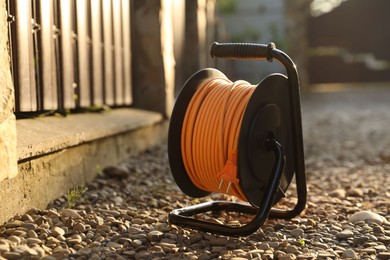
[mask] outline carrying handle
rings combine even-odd
[[[252,60],[267,59],[269,62],[273,62],[272,50],[276,48],[275,44],[272,42],[267,45],[263,44],[243,43],[222,43],[214,42],[211,46],[210,53],[212,58],[216,57],[229,59]]]

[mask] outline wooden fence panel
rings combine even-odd
[[[41,0],[39,7],[39,21],[41,29],[40,46],[40,64],[41,66],[39,71],[41,80],[41,98],[42,102],[41,109],[46,110],[52,110],[58,108],[58,102],[57,81],[55,53],[54,40],[54,16],[53,11],[54,9],[53,0]]]
[[[16,104],[16,111],[20,112],[25,111],[33,111],[37,109],[37,97],[35,77],[34,61],[32,31],[32,27],[31,18],[32,20],[31,4],[31,0],[21,0],[13,2],[13,6],[15,14],[15,27],[16,40],[15,44],[16,56],[16,65],[17,67],[14,71],[16,74],[14,78],[17,83],[15,90],[15,92],[18,98]]]
[[[123,40],[123,67],[124,75],[123,79],[124,89],[123,96],[124,100],[124,104],[128,105],[132,103],[132,89],[131,66],[131,40],[130,17],[130,1],[126,0],[122,0],[122,20],[123,36],[122,34]]]
[[[91,2],[91,16],[92,50],[92,57],[93,75],[92,79],[93,105],[103,105],[103,52],[102,29],[102,9],[100,0],[96,0]]]
[[[90,80],[91,67],[90,62],[90,47],[89,25],[90,19],[88,19],[88,12],[89,4],[87,0],[76,0],[77,28],[77,37],[78,51],[77,55],[78,59],[78,84],[76,94],[77,92],[77,102],[78,106],[83,107],[87,107],[91,105],[91,101],[90,88],[91,87]]]
[[[112,39],[113,35],[112,26],[112,4],[111,0],[103,0],[103,27],[104,49],[104,91],[105,103],[108,105],[114,105],[114,88],[115,84],[114,79],[113,62],[113,43]]]
[[[117,1],[113,0],[113,21],[114,43],[114,61],[115,83],[115,105],[123,105],[123,56],[122,33],[122,24],[121,5],[121,1],[117,0]]]
[[[75,107],[74,92],[74,76],[75,74],[74,69],[73,40],[74,35],[73,28],[73,24],[74,14],[72,8],[72,1],[68,1],[59,0],[60,7],[61,19],[60,18],[61,32],[60,38],[61,38],[62,76],[62,97],[64,108],[69,109]]]

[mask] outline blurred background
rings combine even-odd
[[[210,58],[209,46],[214,42],[250,42],[267,44],[273,41],[278,48],[287,53],[297,65],[302,89],[320,89],[340,87],[339,83],[347,84],[376,83],[390,82],[390,31],[384,28],[390,21],[390,2],[386,0],[298,0],[294,1],[280,0],[195,0],[191,1],[177,0],[143,1],[127,0],[75,1],[7,0],[6,4],[8,31],[12,76],[15,90],[16,112],[29,112],[51,110],[84,109],[90,106],[101,106],[120,107],[132,105],[138,108],[160,112],[169,116],[174,97],[187,79],[198,70],[207,67],[217,67],[233,80],[244,79],[254,84],[270,73],[284,71],[280,64],[255,61],[235,61]]]
[[[307,88],[312,84],[336,83],[388,82],[390,78],[390,31],[385,29],[385,24],[390,24],[390,16],[386,13],[390,8],[390,2],[385,0],[366,1],[362,0],[304,0],[292,1],[276,0],[272,1],[260,0],[246,0],[242,1],[230,0],[217,0],[217,39],[221,41],[238,42],[258,42],[263,43],[274,42],[278,48],[288,53],[297,64],[301,79],[302,87]],[[226,63],[226,69],[231,72],[234,78],[243,78],[256,82],[276,68],[272,66],[248,62],[235,62]]]

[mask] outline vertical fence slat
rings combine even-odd
[[[27,0],[20,0],[15,2],[15,23],[16,29],[17,63],[18,69],[17,71],[18,83],[16,87],[16,93],[18,97],[18,101],[15,108],[19,111],[35,111],[37,108],[37,102],[35,76],[33,46],[31,17],[31,1]]]
[[[57,81],[55,57],[54,41],[53,20],[54,15],[53,12],[53,0],[40,0],[40,13],[41,35],[41,68],[40,73],[41,73],[43,101],[43,109],[45,110],[58,109],[57,94]]]
[[[122,36],[121,1],[119,0],[113,0],[113,10],[114,44],[114,61],[115,83],[115,101],[117,105],[123,105],[123,53]]]
[[[93,90],[93,105],[103,105],[103,65],[102,61],[103,57],[102,44],[103,46],[102,39],[102,18],[101,1],[94,0],[96,1],[91,1],[91,18],[92,40],[92,64],[93,76],[92,78],[93,82],[92,86]]]
[[[88,32],[89,20],[87,16],[87,11],[88,5],[87,0],[76,0],[77,16],[77,24],[78,46],[78,60],[79,76],[78,93],[77,91],[78,96],[79,106],[84,107],[88,107],[91,103],[90,88],[90,67],[89,47],[88,39],[89,37]]]
[[[123,64],[124,78],[123,76],[124,84],[124,91],[123,96],[124,100],[124,104],[128,105],[132,103],[132,97],[131,66],[131,35],[130,22],[130,1],[126,0],[122,0],[122,25],[123,31],[122,29],[123,37]]]
[[[104,85],[105,103],[108,105],[114,105],[114,82],[113,61],[113,53],[112,38],[113,34],[112,29],[112,9],[111,0],[103,0],[103,27],[104,49]]]
[[[61,37],[62,55],[62,88],[63,102],[64,108],[75,108],[74,93],[74,71],[73,48],[72,44],[73,38],[73,33],[72,28],[73,22],[72,1],[68,0],[64,1],[59,1],[60,6],[61,20],[61,32],[60,39]]]
[[[54,55],[53,60],[55,65],[55,69],[57,92],[57,102],[58,104],[56,108],[60,110],[64,108],[63,101],[63,85],[62,61],[61,40],[62,38],[60,33],[61,31],[61,26],[60,13],[59,15],[60,10],[59,6],[60,6],[59,0],[53,0],[53,27],[54,49]]]

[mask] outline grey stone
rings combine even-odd
[[[118,243],[113,242],[109,242],[105,245],[108,247],[112,247],[116,249],[124,248],[123,247],[123,245]]]
[[[21,226],[29,230],[36,230],[38,227],[38,225],[34,223],[25,223]]]
[[[61,236],[65,235],[65,233],[64,229],[61,228],[61,227],[55,226],[57,227],[52,227],[50,230],[53,236],[56,237],[61,235]]]
[[[350,249],[346,249],[343,253],[343,257],[345,258],[354,259],[358,259],[358,257],[354,250]]]
[[[77,244],[82,242],[82,239],[80,235],[74,235],[69,238],[67,238],[67,242],[71,244]]]
[[[164,233],[159,231],[155,231],[157,230],[153,231],[150,231],[147,235],[147,239],[152,242],[155,242],[160,241]]]
[[[15,259],[15,260],[23,258],[22,257],[22,255],[20,253],[16,252],[4,252],[2,256],[7,259],[11,259],[11,260]]]
[[[74,219],[79,219],[83,218],[81,216],[76,210],[66,208],[61,210],[61,215],[65,216],[66,217],[72,217]]]
[[[224,246],[226,245],[228,241],[227,238],[223,237],[215,237],[217,238],[212,238],[210,241],[210,245],[213,246]]]
[[[378,253],[376,257],[381,260],[386,260],[390,259],[390,252],[388,251],[386,252],[380,252],[379,255]]]
[[[141,244],[143,244],[141,240],[136,239],[131,242],[131,246],[136,249],[137,248],[141,246],[143,245]]]
[[[291,229],[290,233],[292,236],[298,238],[303,237],[304,232],[305,231],[299,228],[297,228],[292,230]]]
[[[27,236],[30,238],[38,238],[38,237],[37,233],[33,230],[28,230],[27,232]]]
[[[0,244],[0,254],[7,252],[11,251],[10,250],[10,246],[7,244]]]
[[[378,245],[374,247],[376,251],[377,250],[379,252],[388,251],[387,247],[384,245]]]
[[[37,251],[33,250],[33,249],[26,245],[17,245],[19,246],[14,246],[12,249],[12,251],[18,253],[22,255],[30,255],[34,256],[38,255]]]
[[[346,239],[350,238],[354,236],[354,233],[350,230],[344,230],[342,231],[337,233],[336,236],[338,238],[342,239]]]
[[[83,247],[85,248],[81,248],[78,250],[78,254],[79,253],[88,255],[91,254],[91,249],[87,247]]]
[[[357,212],[350,216],[348,220],[353,223],[360,221],[370,221],[374,222],[378,224],[382,224],[384,222],[385,218],[376,213],[369,211],[359,211],[361,212]]]
[[[383,227],[379,226],[374,226],[372,229],[375,234],[385,234],[385,231]]]
[[[294,254],[295,253],[299,250],[298,249],[296,246],[292,245],[287,245],[285,249],[285,252],[289,254],[290,253]]]
[[[358,188],[354,188],[349,190],[348,189],[347,194],[348,196],[359,197],[363,197],[364,193],[362,189]]]
[[[37,238],[28,238],[27,240],[27,244],[31,245],[38,244],[42,244],[43,242],[43,241]]]
[[[74,231],[83,232],[87,231],[86,230],[86,228],[84,224],[80,222],[76,224],[73,228]]]
[[[291,253],[284,255],[277,256],[279,257],[276,259],[283,260],[292,260],[297,259],[295,255]]]
[[[121,179],[125,178],[129,175],[129,171],[126,167],[122,166],[117,166],[113,165],[115,166],[108,166],[103,169],[104,174],[110,177],[120,178]]]
[[[16,245],[19,245],[21,242],[21,238],[17,236],[13,235],[12,235],[8,237],[8,239],[16,243]]]
[[[341,189],[336,189],[330,192],[329,195],[329,196],[334,197],[341,199],[344,199],[346,195],[346,193],[345,189],[343,189],[339,188]]]

